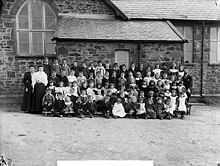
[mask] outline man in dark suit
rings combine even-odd
[[[46,56],[44,59],[43,65],[45,74],[46,73],[48,77],[48,79],[51,74],[51,67],[49,63],[49,60]]]
[[[186,93],[188,97],[187,101],[188,100],[189,101],[190,96],[191,96],[193,84],[193,80],[192,76],[190,76],[188,71],[189,70],[185,69],[184,70],[183,82],[186,89]]]

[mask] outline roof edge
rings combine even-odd
[[[141,43],[145,42],[146,43],[183,43],[183,40],[129,40],[113,39],[87,39],[71,38],[62,38],[55,36],[56,37],[52,37],[54,38],[50,40],[55,41],[53,40],[58,41],[64,40],[67,41],[84,41],[99,42],[126,42]]]
[[[166,20],[167,21],[165,21],[168,25],[176,34],[184,43],[188,43],[188,41],[179,31],[171,22]]]
[[[105,3],[110,7],[124,19],[126,20],[130,20],[129,19],[116,5],[110,0],[103,0],[104,2]]]

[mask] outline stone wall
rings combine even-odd
[[[183,62],[184,55],[183,50],[183,45],[180,43],[146,43],[141,45],[141,63],[146,64],[144,65],[149,65],[149,64],[153,66],[157,63],[169,63],[176,62],[176,60],[179,60]]]
[[[69,64],[72,64],[74,60],[81,62],[85,61],[87,64],[92,61],[97,62],[97,61],[110,62],[111,64],[115,63],[115,50],[120,49],[129,50],[130,52],[130,61],[138,63],[138,45],[134,43],[126,43],[106,42],[58,42],[57,45],[57,54],[60,58],[61,59],[66,58]]]

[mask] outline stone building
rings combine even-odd
[[[194,79],[194,83],[193,92],[194,96],[212,97],[216,97],[220,96],[220,4],[215,0],[201,0],[199,1],[191,0],[90,0],[2,0],[0,27],[0,98],[11,97],[19,97],[23,94],[22,75],[31,63],[38,64],[42,63],[42,58],[47,57],[50,59],[59,58],[63,58],[67,59],[70,66],[74,60],[90,62],[91,61],[116,62],[120,64],[124,63],[128,65],[132,62],[138,64],[142,63],[154,66],[155,63],[167,63],[168,65],[173,62],[180,61],[186,65]]]

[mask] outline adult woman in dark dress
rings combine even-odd
[[[32,86],[34,90],[33,93],[33,101],[31,113],[42,113],[42,100],[45,93],[46,87],[48,83],[48,77],[46,73],[45,74],[43,65],[40,65],[39,67],[39,71],[34,73],[32,79]]]
[[[35,70],[35,67],[32,65],[29,66],[29,71],[27,72],[25,72],[23,80],[24,86],[24,93],[21,109],[21,111],[28,112],[32,111],[31,110],[33,96],[32,81],[32,76]]]

